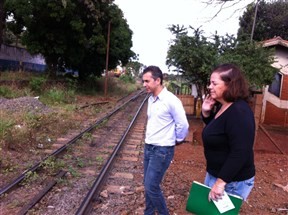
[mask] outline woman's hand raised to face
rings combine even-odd
[[[210,98],[212,97],[208,94],[205,98],[202,105],[202,113],[204,117],[206,117],[210,116],[210,112],[215,104],[217,102],[212,98]]]

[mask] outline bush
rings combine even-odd
[[[49,104],[58,104],[69,103],[73,101],[75,97],[75,91],[73,90],[67,90],[59,89],[55,87],[53,87],[53,88],[44,93],[42,98],[41,99],[44,103]]]
[[[46,78],[42,77],[33,77],[29,82],[29,86],[31,89],[33,91],[37,93],[40,93],[44,84],[45,84],[46,80]]]
[[[9,87],[5,86],[0,86],[0,97],[11,98],[15,97],[14,96],[14,93],[13,92]]]
[[[2,119],[1,118],[0,125],[0,139],[4,138],[6,135],[8,130],[12,127],[13,127],[14,123],[12,120]]]
[[[131,76],[133,75],[129,75],[125,74],[120,76],[120,80],[124,82],[125,83],[130,83],[134,84],[135,83],[135,79]]]

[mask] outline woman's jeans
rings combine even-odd
[[[174,146],[162,147],[164,146],[156,146],[149,144],[145,144],[144,155],[144,178],[145,196],[145,200],[146,206],[144,214],[147,215],[151,215],[158,211],[158,214],[165,215],[169,214],[164,197],[161,190],[160,185],[164,175],[169,166],[174,155]]]
[[[254,186],[254,177],[251,178],[243,181],[238,181],[227,183],[225,186],[225,191],[228,193],[236,195],[241,197],[246,201],[251,191]],[[217,178],[208,173],[206,173],[204,184],[210,187],[212,187],[216,181],[217,179]]]

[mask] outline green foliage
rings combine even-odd
[[[83,168],[84,166],[85,168],[85,163],[83,159],[81,158],[76,158],[76,163],[77,167]]]
[[[266,1],[262,0],[259,1],[254,31],[253,40],[258,41],[267,40],[279,35],[283,39],[288,39],[288,0]],[[251,36],[254,17],[256,5],[255,3],[251,3],[246,9],[242,17],[240,17],[240,27],[238,31],[238,38],[242,40],[248,40]]]
[[[37,172],[33,171],[30,171],[26,173],[25,177],[21,183],[23,185],[27,185],[32,182],[37,181],[35,180],[39,179],[39,174],[38,176]]]
[[[40,114],[36,114],[29,112],[25,114],[24,117],[25,122],[29,128],[39,128],[41,125],[42,116]]]
[[[125,83],[135,83],[135,80],[131,74],[125,74],[123,75],[122,75],[118,78]]]
[[[142,64],[137,60],[131,60],[125,65],[126,71],[127,72],[129,73],[127,74],[134,74],[135,77],[139,77],[142,71],[140,70],[145,66]]]
[[[65,99],[65,92],[63,90],[55,89],[57,88],[53,88],[49,90],[46,95],[48,100],[49,100],[50,105],[51,104],[57,104],[55,103],[59,104],[63,103]]]
[[[31,72],[20,70],[18,71],[7,71],[1,72],[1,80],[16,81],[20,81],[18,80],[25,81],[27,80],[28,81],[32,79],[30,78],[42,76],[42,74],[36,74],[35,72]]]
[[[76,91],[77,90],[78,84],[77,80],[69,78],[65,79],[66,81],[66,86],[67,86],[69,90]]]
[[[91,133],[87,132],[83,134],[82,139],[87,141],[91,141],[93,137]]]
[[[98,164],[101,164],[104,160],[104,158],[103,157],[99,155],[100,156],[97,156],[95,160],[96,160]]]
[[[15,93],[7,86],[0,86],[0,97],[11,98],[15,97]]]
[[[79,91],[88,95],[95,95],[95,93],[104,92],[104,81],[105,81],[103,77],[98,77],[92,74],[90,74],[85,81],[86,82],[80,82],[79,85]]]
[[[271,84],[277,69],[272,66],[274,62],[274,53],[272,49],[270,50],[263,47],[256,43],[252,43],[248,41],[243,41],[245,42],[240,42],[233,48],[226,50],[221,56],[219,61],[220,63],[229,62],[233,63],[237,65],[241,68],[245,75],[250,85],[251,86],[255,86],[261,88],[262,86]]]
[[[42,89],[44,84],[45,84],[46,80],[46,78],[42,77],[33,77],[29,82],[29,86],[31,89],[33,91],[37,93],[40,93]]]
[[[2,168],[1,172],[2,170],[3,174],[7,174],[12,173],[16,171],[18,167],[17,166],[13,166],[11,163],[7,163],[9,164],[3,168]],[[0,157],[0,164],[2,160]],[[1,147],[0,150],[1,152]]]
[[[110,1],[94,1],[90,0],[84,1],[72,0],[66,1],[36,0],[27,1],[25,0],[13,0],[5,2],[5,10],[9,16],[15,18],[7,23],[8,28],[16,35],[21,38],[21,41],[32,54],[40,53],[44,56],[50,71],[55,72],[57,66],[75,70],[79,72],[79,78],[82,80],[86,79],[90,74],[100,76],[105,68],[106,62],[106,48],[108,39],[107,35],[109,23],[111,23],[109,58],[109,69],[115,68],[119,61],[126,64],[130,58],[136,54],[131,50],[132,44],[132,32],[123,16],[123,12],[119,9],[117,5]]]
[[[49,158],[45,160],[41,163],[41,167],[44,169],[55,169],[56,164],[55,159],[54,157],[49,157]]]
[[[49,158],[45,160],[41,163],[41,167],[52,174],[55,173],[64,167],[65,167],[65,165],[64,161],[59,160],[59,161],[54,158],[56,157],[49,157]]]
[[[0,97],[3,97],[9,99],[15,98],[23,96],[32,96],[33,93],[31,91],[29,87],[22,88],[20,89],[14,86],[0,86]]]
[[[0,139],[4,138],[7,134],[8,130],[13,127],[14,123],[13,120],[9,119],[5,119],[1,117],[0,124]]]
[[[192,27],[189,28],[194,32],[192,36],[188,36],[188,29],[182,26],[183,27],[173,25],[169,28],[172,33],[176,37],[173,42],[169,48],[167,56],[166,64],[170,67],[175,67],[178,69],[176,71],[181,73],[185,75],[188,79],[188,81],[197,85],[199,90],[197,94],[201,96],[202,89],[200,88],[205,86],[208,80],[211,69],[216,64],[218,55],[217,52],[217,47],[212,43],[207,40],[207,38],[202,35],[204,33],[199,29],[195,29]]]
[[[198,94],[201,98],[202,92],[206,89],[212,69],[217,65],[224,63],[233,63],[239,66],[245,74],[251,86],[255,86],[260,87],[267,84],[270,84],[273,79],[276,69],[271,66],[274,61],[274,54],[273,50],[269,50],[264,48],[259,44],[246,41],[242,42],[238,40],[233,36],[230,35],[220,36],[216,34],[209,40],[201,34],[204,33],[198,29],[194,29],[190,27],[193,31],[193,35],[189,37],[187,28],[177,26],[173,26],[169,29],[176,37],[168,50],[167,61],[166,61],[169,66],[173,66],[177,68],[177,71],[183,74],[182,76],[186,78],[188,83],[193,83],[197,86]]]
[[[71,165],[70,167],[69,165],[68,170],[73,177],[80,177],[80,173],[75,170]]]
[[[5,23],[4,22],[5,18],[5,14],[4,7],[5,0],[1,0],[3,1],[0,1],[0,36],[1,34],[0,41],[0,45],[2,45],[4,37],[2,37]]]
[[[75,92],[74,90],[70,90],[60,89],[56,87],[52,87],[54,88],[47,90],[49,91],[44,92],[43,96],[40,98],[43,103],[48,104],[62,104],[69,103],[75,99]]]

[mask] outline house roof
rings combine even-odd
[[[263,41],[262,40],[263,47],[268,47],[278,45],[280,45],[288,48],[288,40],[285,40],[278,36],[276,37],[274,37],[274,38]]]

